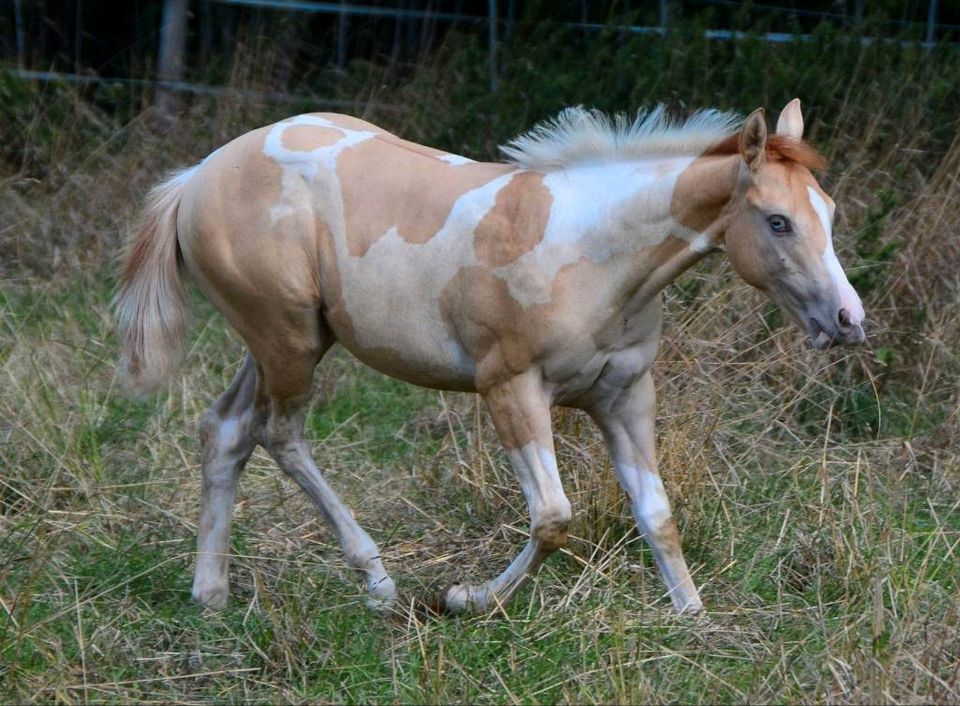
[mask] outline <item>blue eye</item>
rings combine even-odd
[[[772,231],[777,234],[786,234],[792,232],[792,228],[789,220],[785,216],[779,215],[772,215],[767,218],[768,223]]]

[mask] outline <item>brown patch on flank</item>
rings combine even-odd
[[[552,204],[552,195],[544,183],[542,174],[527,172],[516,175],[498,194],[494,206],[484,217],[474,232],[474,246],[477,258],[482,262],[492,267],[506,265],[532,249],[542,240]]]
[[[561,268],[550,284],[550,302],[523,307],[512,295],[506,282],[495,275],[485,266],[463,267],[442,291],[440,306],[444,320],[450,323],[467,352],[475,362],[475,388],[484,395],[501,384],[531,370],[542,368],[546,376],[551,376],[551,366],[576,369],[596,354],[595,327],[600,328],[611,312],[598,309],[599,303],[619,294],[604,289],[612,286],[613,277],[607,268],[623,268],[629,265],[621,260],[599,265],[583,258]],[[507,448],[520,447],[532,438],[516,438],[513,444],[505,442]]]
[[[335,144],[345,137],[344,133],[340,130],[312,125],[292,125],[282,130],[281,143],[284,148],[293,151],[310,151]]]
[[[429,156],[405,149],[397,149],[395,144],[376,139],[363,142],[345,150],[338,159],[337,172],[343,191],[344,216],[349,252],[356,257],[362,257],[372,245],[393,227],[405,242],[417,244],[426,243],[442,228],[457,200],[467,192],[483,185],[504,174],[517,170],[515,166],[495,163],[473,163],[460,166],[453,166]]]
[[[766,141],[765,156],[769,160],[795,163],[813,170],[823,170],[828,166],[825,157],[814,146],[807,142],[776,134],[769,134]],[[739,133],[734,133],[707,150],[702,156],[730,155],[739,153]]]

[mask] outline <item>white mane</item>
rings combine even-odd
[[[666,113],[665,106],[660,104],[651,110],[641,109],[633,120],[622,114],[609,116],[599,110],[576,107],[566,108],[555,117],[544,121],[500,148],[509,161],[521,167],[546,171],[590,161],[616,161],[668,156],[697,155],[732,134],[742,120],[737,114],[711,109],[699,110],[683,121],[672,120]]]

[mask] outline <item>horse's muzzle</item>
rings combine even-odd
[[[808,320],[808,330],[813,347],[820,350],[836,345],[855,345],[865,341],[865,333],[861,324],[852,322],[846,314],[846,310],[841,309],[836,322],[825,326],[818,318],[812,317]]]

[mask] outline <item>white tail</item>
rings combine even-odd
[[[142,394],[154,393],[179,364],[184,335],[185,303],[179,268],[177,237],[177,218],[178,208],[184,189],[194,170],[194,168],[177,172],[154,188],[144,214],[142,226],[130,240],[115,305],[119,321],[122,350],[119,367],[130,388]]]

